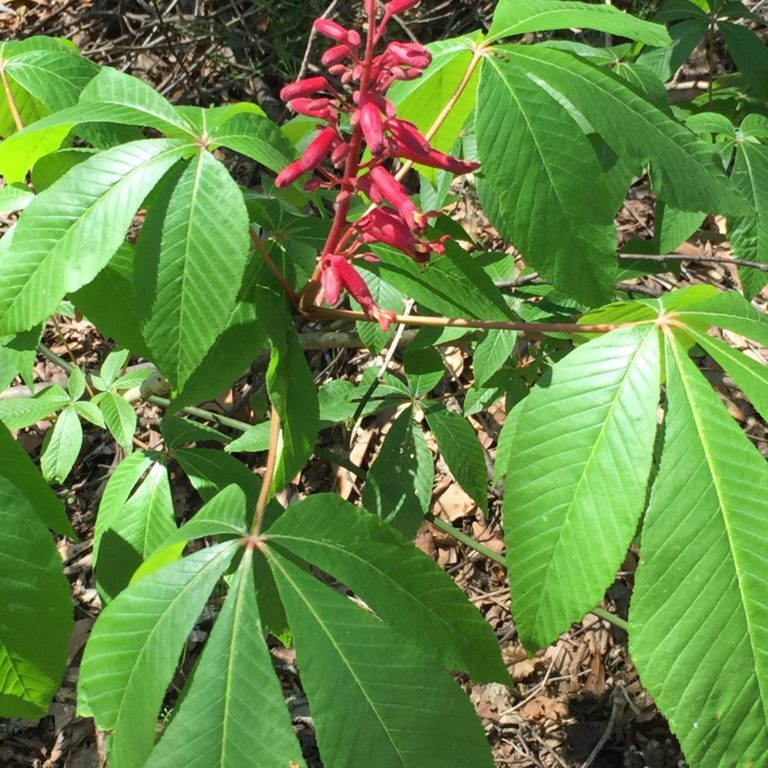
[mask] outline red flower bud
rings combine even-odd
[[[314,28],[321,34],[329,38],[338,42],[346,42],[348,33],[347,30],[337,23],[329,19],[324,18],[322,19],[317,19],[314,23]]]
[[[422,70],[429,66],[431,62],[431,54],[423,45],[416,43],[393,42],[388,45],[386,52],[391,55],[398,64],[417,68]]]
[[[390,74],[391,78],[404,81],[411,81],[420,78],[423,74],[422,70],[413,67],[405,68],[399,66],[391,67]]]
[[[385,146],[382,117],[377,107],[372,102],[367,102],[359,109],[359,123],[366,142],[370,151],[374,155],[378,155],[384,150]]]
[[[426,226],[426,217],[416,207],[407,194],[404,188],[384,166],[378,166],[371,169],[369,174],[376,188],[385,200],[397,210],[411,231],[418,231]]]
[[[312,96],[319,92],[331,90],[329,83],[324,77],[320,76],[301,80],[285,86],[280,92],[280,98],[284,101],[290,101],[297,98]]]
[[[334,167],[339,168],[342,166],[349,152],[349,143],[340,143],[333,151],[331,155],[331,162]]]
[[[348,30],[347,35],[346,42],[350,45],[356,48],[361,45],[362,41],[360,34],[355,30]]]
[[[383,243],[415,258],[420,251],[420,245],[413,234],[403,221],[397,215],[381,208],[377,208],[359,220],[356,226],[364,243]]]
[[[330,122],[335,122],[337,113],[332,101],[326,98],[299,98],[293,100],[288,103],[289,107],[298,113],[306,116],[313,117]]]
[[[404,12],[418,5],[421,0],[392,0],[385,4],[385,12],[387,16],[396,15]]]
[[[340,44],[329,49],[321,56],[321,63],[327,68],[340,63],[346,59],[353,57],[353,52],[348,44]]]
[[[275,183],[278,188],[284,187],[292,183],[304,173],[315,170],[323,161],[331,150],[340,140],[336,129],[328,127],[322,130],[306,149],[301,158],[284,169],[278,176]]]

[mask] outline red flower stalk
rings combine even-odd
[[[418,5],[418,0],[390,0],[384,4],[384,14],[379,16],[377,0],[362,0],[369,21],[364,55],[361,35],[325,17],[314,22],[316,31],[335,43],[321,56],[322,65],[343,84],[338,91],[322,75],[305,79],[282,88],[281,95],[295,111],[326,123],[299,159],[278,175],[276,185],[283,188],[305,173],[318,170],[318,175],[306,182],[305,189],[338,188],[333,224],[310,286],[320,286],[325,300],[334,305],[345,291],[355,298],[365,311],[387,329],[395,315],[377,307],[363,279],[350,262],[357,257],[376,258],[359,250],[376,243],[388,245],[423,263],[433,254],[444,254],[443,238],[431,242],[421,237],[433,212],[424,213],[416,207],[405,188],[384,165],[394,157],[456,173],[467,173],[479,167],[474,163],[463,161],[433,149],[414,124],[397,118],[395,106],[386,99],[386,92],[395,80],[415,80],[431,62],[430,50],[417,43],[391,42],[378,54],[374,53],[393,15],[400,14]],[[352,194],[362,191],[377,207],[354,223],[348,221]],[[348,115],[351,135],[339,120],[340,114]]]

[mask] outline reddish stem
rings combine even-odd
[[[319,291],[323,257],[336,252],[342,239],[346,240],[349,212],[358,174],[363,140],[362,131],[359,124],[354,127],[350,141],[350,147],[345,167],[341,190],[337,198],[332,226],[311,279],[302,291],[300,297],[300,306],[303,311],[308,311],[313,304]],[[376,40],[375,13],[369,13],[365,55],[359,93],[359,104],[364,103],[371,85],[372,70]]]

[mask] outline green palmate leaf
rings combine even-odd
[[[113,69],[104,68],[90,82],[83,91],[79,103],[44,117],[39,113],[23,122],[27,127],[0,144],[0,170],[9,182],[22,181],[26,172],[37,160],[58,148],[74,126],[86,123],[115,123],[121,126],[149,126],[169,135],[194,137],[192,127],[175,112],[168,102],[146,83]]]
[[[248,507],[252,510],[256,503],[261,485],[259,478],[247,467],[235,458],[219,450],[204,448],[175,449],[172,454],[184,470],[193,486],[204,500],[208,501],[229,485],[234,483],[246,494]]]
[[[494,483],[498,485],[506,476],[512,461],[516,461],[517,435],[517,423],[525,404],[525,399],[518,402],[506,415],[505,421],[499,436],[497,446],[496,460],[494,470]]]
[[[642,533],[640,562],[630,612],[630,649],[643,681],[680,739],[689,764],[705,768],[765,764],[768,759],[768,606],[765,587],[768,545],[764,522],[768,513],[768,470],[764,459],[729,416],[678,340],[667,338],[667,401],[666,427],[659,471],[654,484]]]
[[[161,455],[149,452],[137,452],[126,458],[110,477],[100,503],[94,536],[94,564],[97,576],[97,584],[105,600],[114,597],[127,585],[136,569],[146,557],[154,551],[176,530],[171,496],[166,467],[160,461]],[[137,488],[145,473],[149,473]]]
[[[742,77],[755,93],[763,99],[768,99],[768,51],[762,39],[747,27],[727,22],[719,21],[718,29]]]
[[[414,80],[396,82],[388,92],[388,99],[398,107],[398,117],[414,123],[424,134],[430,129],[463,80],[473,60],[473,52],[481,40],[478,33],[431,43],[427,46],[432,56],[432,61],[422,77]],[[434,147],[445,154],[452,151],[475,105],[478,73],[475,72],[430,143]],[[424,169],[429,178],[436,179],[437,175],[434,169]]]
[[[37,196],[26,210],[15,228],[11,244],[0,264],[0,333],[26,330],[47,317],[67,292],[74,291],[91,281],[118,249],[138,207],[149,192],[170,167],[187,151],[188,147],[180,140],[143,140],[103,152],[76,166],[54,185]]]
[[[720,291],[708,286],[711,295],[681,307],[671,307],[677,320],[687,325],[698,324],[706,328],[717,327],[732,331],[760,343],[764,346],[768,345],[768,319],[739,294],[734,291]],[[670,297],[676,296],[683,292],[675,292]]]
[[[113,732],[109,754],[111,768],[143,768],[154,746],[157,719],[165,691],[173,675],[181,648],[215,585],[230,563],[238,547],[238,542],[226,542],[190,555],[139,581],[124,591],[106,608],[97,621],[84,653],[78,686],[79,710],[93,716],[99,728]]]
[[[0,214],[4,214],[23,210],[31,203],[35,196],[34,193],[25,186],[19,184],[0,187]]]
[[[373,248],[382,259],[379,264],[361,263],[361,267],[374,273],[403,293],[431,310],[452,316],[488,319],[509,319],[514,316],[505,303],[502,295],[482,268],[471,255],[457,247],[449,247],[445,255],[421,266],[408,256],[383,246]]]
[[[476,121],[478,145],[484,180],[481,193],[485,208],[496,225],[526,256],[527,261],[556,287],[589,304],[597,304],[609,299],[616,278],[614,216],[626,193],[626,174],[605,174],[595,150],[574,119],[542,84],[509,60],[491,57],[483,64]],[[584,181],[589,178],[592,194],[584,195]]]
[[[409,346],[404,355],[404,364],[412,397],[417,398],[421,397],[433,390],[442,379],[445,374],[445,366],[441,355],[436,349],[428,347],[420,348]]]
[[[597,5],[567,0],[500,0],[496,8],[489,34],[491,40],[531,32],[575,28],[587,28],[639,41],[651,46],[664,47],[672,41],[662,25],[641,20],[608,5]]]
[[[290,509],[266,532],[269,540],[332,574],[365,600],[381,618],[409,640],[435,656],[448,669],[467,669],[477,681],[504,680],[506,676],[495,639],[489,627],[448,576],[409,541],[373,516],[330,494],[313,495]]]
[[[268,344],[262,325],[256,322],[253,307],[249,305],[247,314],[242,312],[243,304],[238,304],[233,312],[227,327],[208,353],[199,367],[172,401],[171,412],[175,412],[187,405],[208,400],[224,391],[246,372],[260,350]]]
[[[95,111],[85,119],[81,118],[75,122],[112,122],[131,125],[140,125],[155,128],[169,135],[194,136],[193,126],[178,113],[162,95],[144,81],[115,69],[104,67],[88,85],[81,95],[78,107],[85,112],[90,109]],[[99,118],[97,110],[104,116]]]
[[[768,146],[749,140],[743,140],[736,143],[737,149],[731,178],[735,186],[754,207],[754,213],[741,217],[731,217],[728,222],[728,233],[734,255],[740,259],[768,264]],[[754,269],[740,268],[740,274],[745,293],[750,299],[759,293],[768,281],[767,273]],[[751,122],[748,116],[744,122]]]
[[[73,167],[87,159],[99,151],[91,147],[65,147],[46,155],[35,162],[31,174],[32,185],[38,193],[51,186]],[[139,136],[129,140],[143,139],[143,135],[139,131]]]
[[[42,334],[42,327],[38,326],[28,331],[10,336],[0,336],[0,391],[4,390],[19,374],[34,394],[36,388],[34,380],[34,365],[36,361],[38,345]]]
[[[487,383],[504,365],[509,359],[515,347],[517,336],[516,332],[504,330],[489,330],[476,346],[473,355],[473,369],[475,377],[475,385],[481,386]]]
[[[449,411],[441,404],[435,402],[425,403],[425,412],[430,430],[435,438],[439,451],[457,482],[478,505],[483,512],[487,514],[488,508],[488,472],[482,447],[474,430],[463,416]]]
[[[685,329],[685,334],[693,339],[733,378],[737,385],[751,401],[762,417],[768,421],[768,366],[762,364],[719,340],[699,331],[694,328],[689,327]]]
[[[376,275],[364,272],[363,277],[377,306],[397,312],[402,313],[405,303],[402,293]],[[393,338],[396,331],[395,326],[385,333],[377,323],[363,322],[356,322],[356,329],[361,341],[373,354],[378,355]],[[352,299],[351,301],[353,308],[360,309],[359,304]]]
[[[47,528],[35,514],[34,504],[49,491],[38,474],[36,484],[8,482],[6,459],[18,463],[14,451],[7,451],[7,440],[3,439],[0,445],[0,598],[3,608],[0,618],[0,717],[38,718],[44,716],[66,668],[68,645],[73,623],[69,584],[63,573],[58,552]],[[52,503],[46,499],[49,509]]]
[[[0,419],[8,429],[21,429],[51,416],[58,410],[69,404],[71,398],[61,387],[55,385],[44,390],[34,397],[30,398],[11,398],[0,400]]]
[[[186,105],[175,105],[174,110],[191,124],[200,135],[210,135],[217,130],[222,123],[239,114],[249,114],[264,117],[266,112],[256,104],[248,102],[239,102],[231,104],[206,108]]]
[[[419,473],[419,461],[416,451],[412,413],[409,407],[401,413],[393,423],[385,438],[375,462],[367,474],[363,498],[364,507],[407,537],[413,537],[423,519],[430,500],[419,497],[418,477]]]
[[[149,358],[150,354],[140,328],[140,324],[133,299],[134,267],[134,248],[129,244],[124,242],[117,250],[105,268],[100,271],[95,279],[71,295],[71,299],[75,305],[105,336],[113,339],[121,346],[140,356]]]
[[[483,64],[476,120],[479,153],[485,179],[480,191],[490,217],[502,231],[551,282],[565,292],[591,305],[607,298],[616,273],[613,218],[634,170],[651,159],[658,179],[658,192],[674,206],[688,211],[740,206],[712,159],[712,149],[629,88],[621,79],[586,61],[544,46],[500,47],[500,56],[487,58]],[[680,184],[681,172],[695,176],[694,186]],[[584,179],[589,178],[594,195],[584,195]]]
[[[225,146],[252,159],[276,172],[280,171],[291,162],[294,154],[290,144],[276,125],[266,117],[253,114],[240,113],[233,116],[214,127],[208,138],[211,144]]]
[[[41,468],[44,478],[50,483],[63,483],[74,465],[81,449],[83,436],[82,427],[79,417],[74,405],[69,405],[61,411],[52,429],[46,435],[46,439],[41,458]]]
[[[246,765],[263,766],[305,766],[263,636],[254,581],[252,552],[247,551],[230,587],[229,593],[177,712],[144,768],[176,768],[182,764],[191,768],[239,768]]]
[[[131,578],[131,584],[178,559],[181,555],[186,544],[192,540],[205,537],[222,535],[241,538],[247,534],[246,521],[245,494],[237,485],[230,485],[218,493],[197,512],[194,517],[180,528],[173,531],[153,553],[140,565]]]
[[[98,66],[87,59],[63,50],[38,51],[23,53],[10,59],[6,66],[6,73],[35,98],[52,111],[61,110],[76,104],[81,93],[88,83],[99,71]]]
[[[106,425],[102,413],[97,404],[92,401],[79,401],[74,403],[74,407],[79,416],[97,426],[101,429],[106,429]]]
[[[553,98],[560,100],[574,116],[578,115],[628,164],[652,162],[656,192],[671,205],[679,210],[696,211],[717,209],[725,213],[744,212],[749,209],[744,200],[729,188],[726,177],[715,161],[713,148],[632,91],[621,79],[586,61],[543,46],[509,46],[503,48],[503,55],[510,58],[510,64],[524,70],[525,76],[542,83],[541,87],[551,91]]]
[[[227,453],[234,453],[241,452],[254,453],[267,451],[269,448],[271,430],[269,421],[265,421],[251,427],[239,437],[224,448]]]
[[[380,768],[443,768],[447,765],[490,766],[494,765],[481,726],[467,698],[455,682],[421,650],[402,642],[402,637],[391,628],[271,549],[269,560],[293,633],[304,687],[308,695],[324,762],[336,768],[351,768],[370,761]]]
[[[601,600],[626,554],[645,502],[657,426],[656,419],[660,382],[660,356],[657,330],[650,324],[615,331],[580,347],[552,368],[550,380],[534,389],[524,402],[515,424],[515,451],[507,471],[504,506],[510,589],[516,624],[524,645],[532,650],[546,645]]]
[[[235,307],[249,253],[248,216],[239,188],[227,171],[209,152],[200,151],[166,190],[167,198],[150,212],[137,245],[135,276],[135,289],[143,333],[154,360],[165,375],[176,387],[183,387],[226,327],[227,321]]]
[[[166,447],[171,449],[183,446],[188,443],[211,441],[225,444],[229,443],[230,438],[222,432],[204,424],[185,418],[166,413],[161,422],[161,431]]]
[[[24,183],[28,172],[41,158],[46,156],[58,149],[66,138],[72,128],[69,124],[62,126],[53,126],[46,130],[21,131],[12,135],[0,142],[0,172],[7,183]],[[41,114],[34,114],[35,121],[45,110],[41,107]]]
[[[102,365],[99,376],[95,378],[97,384],[102,390],[107,390],[114,386],[124,367],[130,354],[129,350],[124,349],[111,352]]]
[[[111,392],[105,392],[99,397],[98,404],[103,414],[106,426],[120,446],[128,453],[132,450],[134,434],[136,430],[137,416],[132,404],[118,394]]]
[[[7,499],[14,498],[13,505],[17,513],[25,518],[38,517],[45,526],[75,539],[75,534],[61,502],[46,484],[42,482],[39,471],[26,453],[14,439],[5,427],[0,426],[0,496]]]

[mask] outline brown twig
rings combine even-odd
[[[270,497],[272,483],[275,471],[280,433],[280,418],[277,410],[273,404],[270,423],[270,441],[266,468],[257,502],[252,530],[252,534],[255,538],[260,535],[263,526],[266,507]]]
[[[530,334],[553,333],[606,333],[624,327],[636,325],[636,323],[602,324],[583,325],[566,323],[532,323],[509,321],[481,320],[417,315],[411,316],[395,315],[392,323],[420,327],[451,327],[484,330],[514,330]],[[311,311],[305,312],[304,317],[310,320],[343,319],[359,322],[378,322],[362,312],[338,309],[316,308]]]
[[[687,261],[695,263],[702,263],[729,264],[746,267],[768,272],[768,264],[746,260],[726,257],[718,257],[702,255],[698,256],[679,254],[653,255],[641,254],[620,254],[621,260],[643,260],[659,262],[672,261]]]

